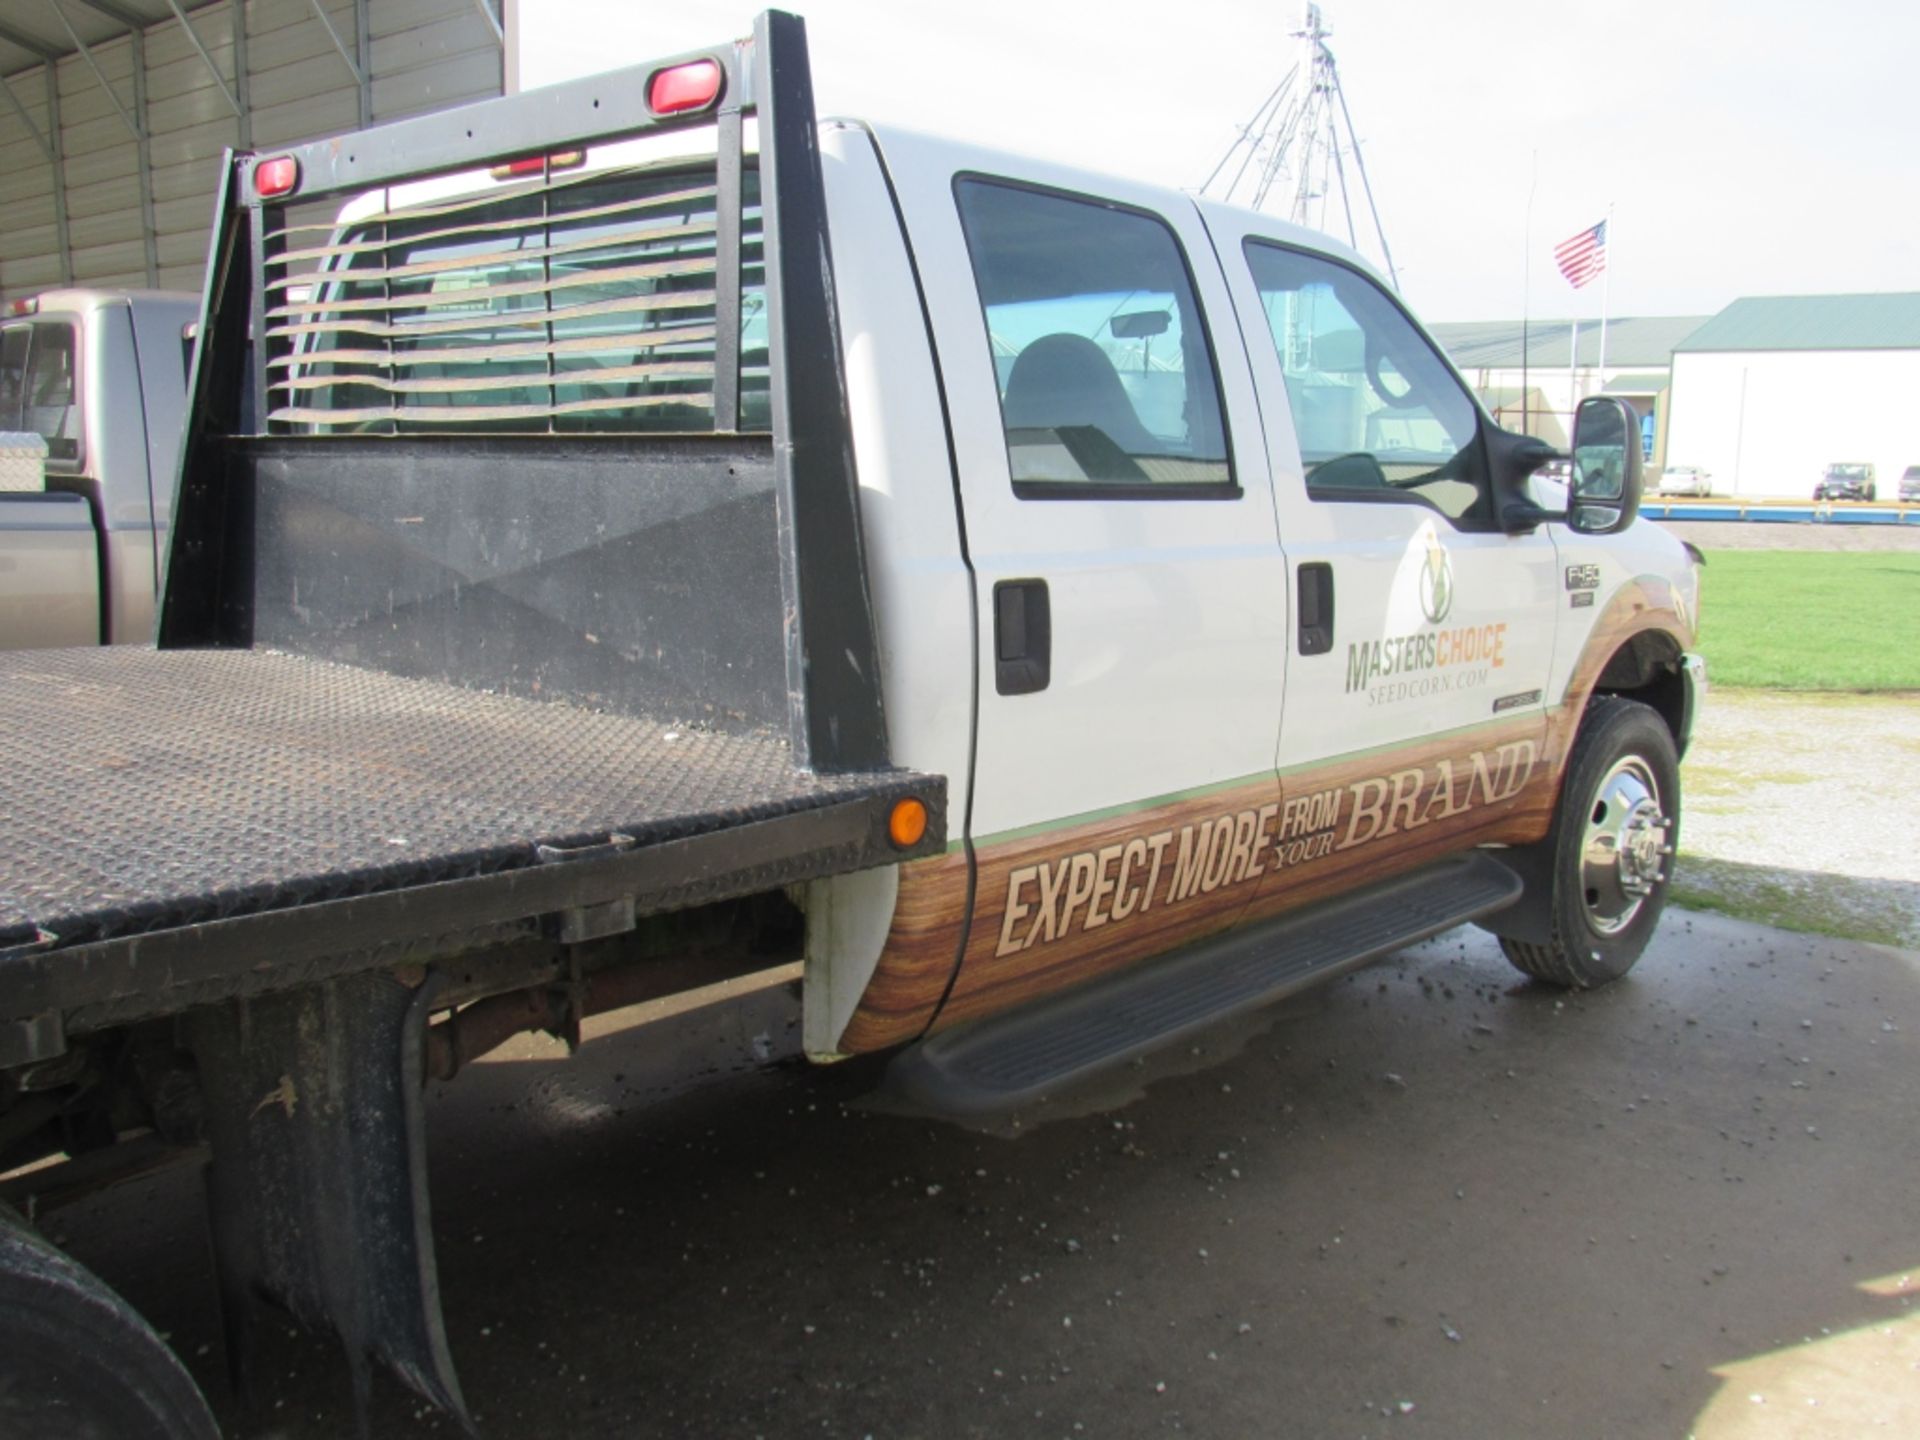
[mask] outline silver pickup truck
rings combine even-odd
[[[185,404],[185,378],[198,299],[186,294],[75,289],[52,291],[11,303],[0,320],[0,431],[11,477],[0,488],[0,650],[148,641],[152,638],[157,578],[171,504],[172,478]]]

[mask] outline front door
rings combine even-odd
[[[1364,752],[1391,753],[1478,731],[1524,741],[1543,720],[1558,595],[1556,549],[1545,528],[1509,535],[1497,521],[1483,428],[1490,425],[1461,381],[1387,290],[1356,266],[1249,225],[1234,211],[1211,211],[1264,393],[1286,396],[1292,431],[1269,410],[1279,528],[1300,590],[1322,623],[1315,634],[1298,626],[1289,646],[1289,701],[1280,732],[1281,767],[1311,766]],[[1512,774],[1481,781],[1483,791],[1520,784],[1522,749],[1496,758]]]

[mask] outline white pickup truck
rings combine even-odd
[[[1467,920],[1490,927],[1524,973],[1566,987],[1611,982],[1634,965],[1662,913],[1680,821],[1678,765],[1699,697],[1696,561],[1638,511],[1638,430],[1615,400],[1580,407],[1569,497],[1534,493],[1548,447],[1499,430],[1389,287],[1326,237],[1180,193],[848,120],[816,121],[801,23],[770,12],[747,42],[229,164],[194,375],[157,648],[0,656],[0,724],[21,783],[0,846],[0,1162],[0,1198],[41,1203],[178,1155],[210,1154],[211,1235],[230,1326],[267,1298],[341,1340],[363,1396],[374,1358],[432,1402],[464,1416],[435,1285],[418,1090],[525,1028],[578,1037],[581,1016],[800,961],[806,1049],[818,1059],[897,1049],[899,1083],[952,1108],[1006,1105]],[[183,1371],[111,1293],[25,1235],[0,1243],[0,1396],[145,1407],[175,1436],[212,1432]],[[54,1160],[86,1135],[80,1178]]]
[[[197,297],[166,292],[60,289],[11,301],[0,314],[0,438],[0,449],[13,453],[11,473],[0,477],[0,649],[150,642],[183,414]]]

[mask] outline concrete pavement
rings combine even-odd
[[[888,1112],[871,1067],[821,1072],[759,1060],[791,1044],[786,993],[598,1041],[570,1063],[539,1041],[478,1067],[432,1103],[432,1179],[451,1340],[471,1404],[490,1440],[677,1436],[1030,1436],[1833,1437],[1920,1432],[1920,956],[1672,911],[1640,969],[1610,991],[1568,996],[1522,982],[1478,931],[1459,931],[1115,1079],[983,1131]],[[54,1230],[176,1339],[234,1436],[333,1437],[352,1433],[345,1374],[326,1346],[306,1337],[270,1336],[261,1407],[239,1407],[219,1374],[211,1276],[195,1235],[195,1177],[173,1173],[99,1197],[56,1218]],[[451,1433],[383,1383],[378,1434]],[[714,1084],[681,1094],[691,1059],[712,1067]]]

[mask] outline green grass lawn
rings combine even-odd
[[[1704,574],[1700,644],[1713,685],[1792,690],[1867,691],[1920,690],[1920,553],[1892,552],[1841,553],[1711,550]]]

